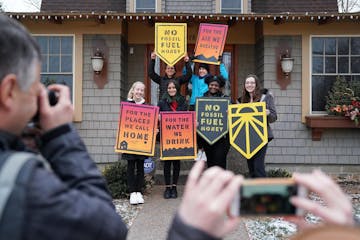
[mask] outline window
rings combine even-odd
[[[242,0],[221,0],[221,13],[232,14],[230,13],[238,14],[242,13]]]
[[[73,40],[74,42],[73,36],[34,36],[40,46],[42,58],[41,81],[46,85],[57,83],[67,85],[70,89],[72,97],[73,83]]]
[[[311,37],[311,60],[312,64],[311,75],[311,94],[312,98],[311,105],[312,113],[320,113],[325,111],[326,97],[334,82],[337,76],[343,76],[348,81],[355,81],[360,82],[360,37],[354,37],[351,36],[347,37]]]
[[[156,0],[136,0],[135,3],[135,12],[155,12],[156,8]]]

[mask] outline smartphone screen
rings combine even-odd
[[[264,178],[262,179],[257,179],[245,180],[239,190],[234,199],[230,209],[230,214],[234,216],[255,215],[303,215],[304,213],[303,209],[298,209],[290,203],[290,198],[293,196],[307,197],[307,192],[305,188],[297,186],[293,180],[288,178]]]
[[[294,184],[289,185],[287,184],[267,184],[265,185],[245,185],[241,187],[240,192],[240,214],[243,215],[294,215],[296,212],[296,208],[291,204],[289,200],[291,196],[297,196],[297,186]]]

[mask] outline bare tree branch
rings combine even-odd
[[[339,12],[341,12],[346,13],[355,11],[359,12],[360,10],[360,0],[338,0]]]

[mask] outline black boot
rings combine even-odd
[[[177,198],[178,196],[177,190],[176,186],[172,186],[171,191],[171,198]]]
[[[169,199],[171,196],[171,190],[173,190],[169,187],[166,187],[165,191],[164,192],[164,197],[165,199]]]

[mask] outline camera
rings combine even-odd
[[[52,106],[56,105],[58,101],[58,97],[56,92],[51,90],[47,90],[49,102],[50,106]],[[39,115],[40,117],[39,109],[38,107],[38,110],[34,117],[32,118],[31,123],[34,123],[32,124],[37,125],[39,121]]]
[[[245,180],[236,195],[231,205],[230,214],[233,216],[260,215],[303,215],[304,213],[302,209],[298,209],[290,203],[290,198],[293,196],[298,196],[307,197],[307,190],[303,187],[296,184],[293,179],[288,178],[261,178],[259,179]]]

